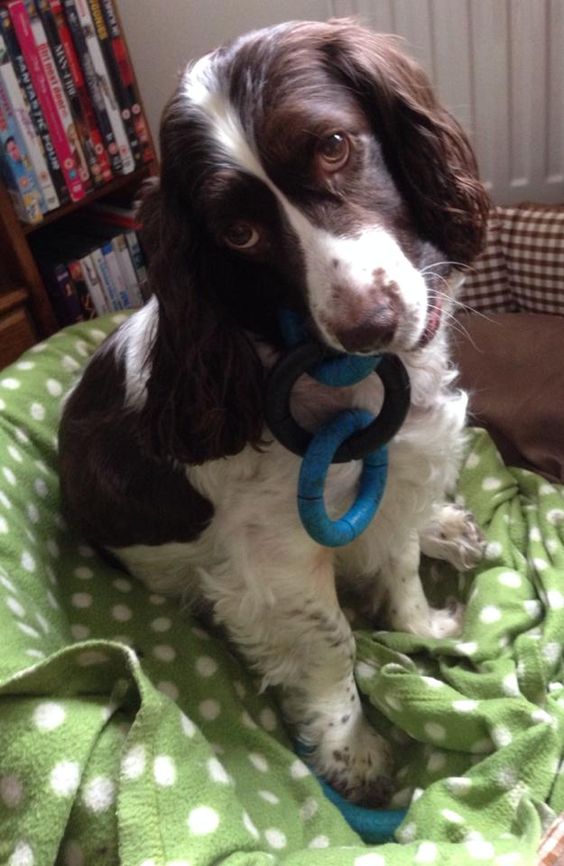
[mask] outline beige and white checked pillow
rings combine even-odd
[[[514,312],[523,311],[564,315],[564,206],[552,205],[524,204],[514,207],[494,207],[490,215],[486,249],[474,264],[462,288],[460,300],[472,309],[493,312]]]

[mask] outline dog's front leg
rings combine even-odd
[[[307,553],[260,553],[261,546],[254,538],[253,561],[248,574],[238,576],[233,572],[234,562],[225,562],[221,570],[205,578],[204,593],[213,601],[216,619],[226,627],[231,638],[254,668],[261,673],[264,686],[281,686],[283,710],[298,739],[305,747],[306,760],[318,774],[324,777],[351,800],[375,805],[385,802],[391,792],[389,747],[365,720],[353,674],[355,645],[349,625],[338,603],[334,583],[332,553],[310,545]]]

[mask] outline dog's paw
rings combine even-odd
[[[390,747],[386,741],[374,731],[362,715],[337,736],[332,728],[309,756],[309,761],[316,773],[324,778],[336,790],[349,801],[372,807],[381,807],[389,802],[395,787],[391,777],[392,763]]]
[[[428,607],[424,615],[418,610],[416,614],[412,611],[408,621],[399,628],[395,625],[396,630],[404,631],[425,638],[439,638],[457,637],[462,633],[465,606],[454,600],[442,609]]]
[[[475,567],[483,557],[485,546],[485,540],[480,528],[470,512],[454,504],[445,504],[437,513],[435,517],[423,531],[420,537],[421,548],[425,555],[448,562],[459,571],[469,570]]]

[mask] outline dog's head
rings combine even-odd
[[[206,56],[188,69],[163,116],[161,131],[161,182],[146,198],[143,213],[152,287],[159,301],[159,324],[148,387],[147,409],[162,434],[168,429],[169,449],[173,414],[177,441],[173,451],[194,462],[231,453],[260,438],[262,423],[260,408],[261,370],[245,332],[250,331],[277,344],[279,337],[275,316],[282,306],[300,310],[319,339],[336,350],[360,353],[420,350],[434,337],[441,323],[441,304],[452,268],[461,268],[473,259],[482,245],[488,204],[468,141],[456,121],[438,103],[422,70],[399,51],[394,38],[374,34],[345,20],[327,23],[296,22],[254,32]]]

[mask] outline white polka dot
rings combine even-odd
[[[17,590],[13,583],[4,575],[6,574],[0,574],[0,583],[7,589],[11,592],[17,593]]]
[[[175,784],[176,776],[176,767],[172,757],[165,755],[160,755],[155,758],[153,768],[154,777],[157,784],[163,787],[169,787]]]
[[[506,571],[499,574],[497,579],[500,584],[506,587],[511,588],[518,588],[521,586],[522,582],[521,576],[517,573],[513,571]]]
[[[65,371],[69,372],[73,372],[80,369],[80,364],[73,358],[67,354],[62,357],[61,361],[61,365]]]
[[[90,629],[88,626],[81,624],[72,624],[70,627],[71,634],[75,640],[79,641],[87,639],[90,634]]]
[[[37,421],[43,421],[45,417],[45,407],[41,404],[37,402],[33,402],[30,407],[30,414],[33,419]]]
[[[22,622],[17,622],[16,624],[19,629],[25,634],[31,637],[40,638],[41,636],[37,630],[31,626],[26,623]]]
[[[451,794],[458,796],[465,795],[472,787],[472,779],[468,777],[450,777],[445,780],[445,785]]]
[[[244,726],[250,730],[257,730],[258,726],[255,722],[250,715],[247,710],[244,710],[241,715],[241,721]]]
[[[86,784],[82,797],[84,803],[88,809],[95,813],[101,813],[107,811],[113,804],[115,793],[115,786],[113,780],[108,777],[102,776],[97,776]]]
[[[124,755],[121,766],[122,773],[126,779],[131,780],[139,778],[144,772],[146,760],[145,748],[143,744],[136,744],[130,748],[128,752]]]
[[[157,660],[164,662],[172,662],[176,657],[176,650],[172,646],[165,644],[161,644],[153,646],[152,653]]]
[[[310,770],[304,762],[296,758],[292,763],[290,767],[290,774],[293,779],[297,780],[309,777],[311,774]]]
[[[207,760],[207,767],[210,778],[213,781],[220,784],[228,784],[231,780],[229,775],[220,761],[217,758],[213,757]]]
[[[8,445],[7,450],[9,454],[16,462],[20,463],[24,460],[19,450],[13,445]]]
[[[37,706],[33,713],[33,721],[35,726],[41,731],[51,731],[61,726],[66,719],[66,711],[62,705],[54,702],[44,702]]]
[[[54,379],[49,378],[46,383],[47,390],[49,394],[55,397],[59,397],[63,392],[63,387],[59,381]]]
[[[16,364],[16,368],[20,370],[28,371],[35,368],[35,362],[29,361],[22,361]]]
[[[48,494],[48,489],[44,479],[39,478],[34,481],[34,488],[36,492],[41,498],[45,498]]]
[[[26,841],[18,841],[16,844],[8,862],[8,866],[34,866],[35,860],[31,846]]]
[[[484,737],[484,738],[477,740],[471,744],[470,751],[472,754],[479,755],[490,753],[493,749],[493,743],[489,737]]]
[[[41,659],[45,658],[45,653],[40,650],[34,649],[26,649],[25,652],[26,655],[32,658],[36,658]]]
[[[20,443],[25,444],[29,444],[30,440],[26,432],[19,428],[15,428],[14,432],[15,432],[16,437]]]
[[[248,758],[252,765],[259,771],[264,773],[268,772],[269,768],[268,763],[266,759],[263,754],[252,752],[248,754]]]
[[[484,552],[485,558],[491,561],[496,559],[502,554],[503,550],[501,543],[496,541],[492,541],[487,544]]]
[[[424,724],[424,730],[429,737],[434,740],[444,740],[446,736],[446,730],[443,725],[435,722],[429,722]]]
[[[131,581],[125,578],[118,578],[111,582],[113,587],[117,589],[118,591],[124,593],[128,593],[132,591],[133,585]]]
[[[74,607],[82,609],[89,608],[92,604],[92,595],[88,593],[79,592],[81,593],[74,593],[71,597],[71,603]]]
[[[217,700],[210,698],[200,702],[199,709],[200,715],[207,721],[213,721],[220,715],[221,707]]]
[[[445,808],[441,812],[441,814],[445,820],[451,823],[459,824],[464,823],[464,818],[458,813],[453,810]]]
[[[538,723],[542,723],[550,725],[555,725],[556,722],[555,718],[542,708],[538,708],[531,713],[531,718],[534,722]]]
[[[392,695],[385,695],[384,699],[387,705],[392,709],[397,712],[401,712],[403,710],[403,706],[396,696]]]
[[[13,614],[19,617],[23,617],[26,613],[25,609],[17,599],[10,596],[7,596],[5,600],[7,606]]]
[[[192,721],[183,713],[181,713],[180,721],[182,730],[185,736],[192,738],[196,732],[196,727]]]
[[[111,612],[112,618],[120,622],[125,622],[130,620],[133,615],[131,609],[127,605],[121,604],[117,604],[112,607]]]
[[[457,643],[455,649],[460,653],[464,655],[471,656],[477,651],[478,647],[477,643],[472,641]]]
[[[564,607],[564,597],[563,593],[556,589],[552,589],[547,591],[547,597],[548,603],[551,608],[555,610]]]
[[[77,664],[81,667],[90,667],[95,665],[108,663],[110,660],[109,656],[104,651],[93,649],[91,650],[86,650],[80,653],[77,657]]]
[[[286,847],[287,841],[285,834],[280,830],[276,828],[269,828],[264,831],[264,835],[268,844],[275,849],[282,849]]]
[[[436,844],[431,841],[424,841],[418,847],[414,859],[414,863],[419,864],[424,864],[433,863],[436,861],[438,852]]]
[[[57,796],[68,797],[74,795],[78,787],[80,780],[80,768],[78,763],[64,760],[56,764],[50,775],[50,785],[52,790]]]
[[[267,707],[261,711],[259,715],[259,719],[260,723],[264,729],[270,732],[274,731],[278,724],[276,715],[271,708]]]
[[[85,558],[92,558],[95,554],[93,548],[88,545],[83,544],[78,546],[77,550],[80,555]]]
[[[421,680],[424,684],[430,688],[436,689],[443,687],[444,683],[436,678],[429,676],[421,676]]]
[[[544,559],[540,557],[533,557],[531,561],[531,565],[539,572],[545,571],[549,567],[548,562]]]
[[[8,377],[0,380],[0,385],[8,390],[17,390],[21,384],[19,380],[12,378]]]
[[[188,816],[187,822],[190,832],[194,835],[206,835],[215,831],[219,825],[220,821],[220,816],[213,808],[204,805],[192,809]]]
[[[527,614],[532,617],[538,617],[542,611],[542,607],[541,602],[537,599],[528,599],[523,602],[523,606]]]
[[[386,866],[385,859],[383,856],[375,853],[368,853],[355,858],[354,862],[354,866]]]
[[[33,503],[29,503],[26,507],[26,512],[28,517],[31,522],[35,524],[39,522],[40,516],[39,518],[39,513],[37,507]]]
[[[493,845],[488,841],[481,839],[471,839],[464,843],[469,855],[475,859],[486,860],[492,859],[495,853]]]
[[[166,599],[164,596],[157,594],[149,594],[149,602],[154,605],[158,606],[166,603]]]
[[[330,846],[330,841],[328,837],[324,835],[318,835],[311,840],[308,844],[308,848],[317,849],[326,848]]]
[[[12,508],[12,504],[10,500],[4,492],[0,490],[0,502],[5,508],[9,510]]]
[[[159,617],[151,622],[150,626],[152,630],[158,633],[164,632],[170,629],[172,624],[171,620],[166,617]]]
[[[438,772],[445,768],[446,762],[446,757],[443,753],[439,752],[433,752],[430,756],[427,762],[427,768],[429,772]]]
[[[511,744],[513,738],[511,733],[508,728],[502,725],[496,725],[491,732],[491,736],[495,745],[500,748]]]
[[[59,547],[57,543],[54,539],[51,538],[47,540],[46,545],[47,550],[53,558],[58,558],[60,552]]]
[[[11,486],[15,486],[17,484],[17,480],[15,475],[11,468],[7,467],[3,467],[2,471],[4,476],[8,482]]]
[[[9,530],[8,524],[6,520],[3,516],[0,516],[0,533],[4,534],[8,534]]]
[[[552,525],[556,525],[564,521],[564,510],[557,508],[555,508],[548,511],[546,516],[548,520]]]
[[[562,647],[559,643],[555,642],[549,642],[543,646],[542,651],[543,658],[550,664],[554,664],[559,661],[562,653]]]
[[[36,564],[35,560],[32,554],[28,551],[23,551],[21,561],[22,568],[28,572],[35,572]]]
[[[255,839],[259,839],[260,837],[259,831],[258,831],[247,812],[243,812],[242,820],[245,828]]]
[[[466,466],[471,469],[475,468],[479,465],[480,461],[480,455],[475,452],[471,452],[468,456],[466,460]]]
[[[6,807],[13,809],[18,807],[21,803],[23,799],[24,790],[22,781],[19,777],[13,774],[8,774],[0,776],[0,799]]]
[[[73,572],[74,576],[82,580],[88,580],[94,578],[94,573],[92,569],[86,566],[80,566],[75,568]]]
[[[493,605],[488,605],[481,610],[479,618],[482,623],[487,624],[492,624],[500,620],[502,616],[500,609]]]
[[[162,693],[169,697],[171,700],[176,701],[179,696],[179,691],[178,686],[174,683],[170,681],[161,681],[157,683],[157,689]]]
[[[478,706],[479,702],[475,700],[469,699],[463,699],[459,700],[453,701],[452,706],[456,712],[469,713],[473,712]]]
[[[485,477],[482,483],[482,489],[485,491],[493,491],[497,490],[501,487],[502,483],[501,479],[494,477]]]
[[[202,677],[207,678],[212,676],[217,670],[218,666],[216,661],[212,658],[208,656],[202,656],[197,659],[195,667],[198,674]]]
[[[258,795],[266,802],[272,805],[277,805],[280,801],[278,796],[272,792],[267,790],[259,790]]]
[[[516,697],[520,696],[520,691],[518,681],[515,672],[510,672],[509,674],[505,675],[502,681],[502,690],[505,695],[509,697]]]
[[[368,679],[374,677],[376,673],[376,669],[374,666],[363,661],[358,661],[355,666],[355,672],[358,678],[363,679]]]
[[[415,822],[410,822],[397,831],[397,835],[402,843],[407,844],[413,842],[417,834],[417,828]]]

